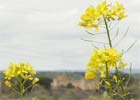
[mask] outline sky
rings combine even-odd
[[[102,45],[95,43],[91,43],[81,40],[83,39],[87,39],[105,42],[106,40],[106,35],[101,35],[91,36],[86,33],[84,28],[78,26],[80,19],[81,14],[85,11],[86,8],[93,4],[95,4],[100,0],[0,0],[0,70],[6,69],[10,63],[27,62],[31,63],[35,70],[40,70],[44,71],[51,70],[85,70],[89,59],[92,52],[94,48],[93,44],[100,46]],[[117,24],[113,24],[121,31],[118,37],[113,43],[117,43],[123,34],[129,26],[129,30],[127,35],[123,41],[116,47],[119,51],[123,49],[126,50],[136,39],[137,41],[131,50],[124,55],[124,59],[128,64],[132,62],[132,69],[140,69],[140,40],[139,42],[140,36],[140,17],[139,19],[140,13],[140,0],[120,0],[125,5],[127,13],[129,17],[121,21]],[[111,34],[112,38],[116,30],[114,29]],[[91,32],[95,32],[93,29]]]

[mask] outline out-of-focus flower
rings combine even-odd
[[[36,71],[34,70],[33,70],[32,66],[28,63],[17,63],[15,64],[10,64],[10,65],[4,72],[5,84],[9,87],[11,87],[10,82],[11,80],[11,83],[13,79],[13,81],[17,80],[17,81],[22,80],[29,81],[27,80],[32,81],[33,81],[34,84],[38,81],[40,80],[38,78],[34,78],[34,75],[36,75]]]
[[[39,80],[39,78],[34,78],[34,81],[33,79],[32,84],[36,84]]]
[[[15,92],[20,96],[21,100],[24,100],[24,95],[27,89],[28,91],[28,88],[34,86],[39,80],[40,79],[35,77],[36,73],[36,72],[29,63],[16,63],[14,64],[10,64],[10,66],[2,73],[4,73],[5,85],[10,88],[13,88],[11,89],[15,91],[13,92]],[[29,83],[27,82],[32,83],[28,86],[27,87],[26,83]]]
[[[11,83],[9,82],[11,81],[5,81],[5,85],[8,87],[12,87]]]

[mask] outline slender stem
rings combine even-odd
[[[106,19],[103,15],[103,17],[105,24],[108,38],[108,40],[110,48],[112,48],[112,44],[109,31],[108,24]],[[126,97],[124,88],[122,82],[120,85],[121,90],[124,95],[124,100],[127,100],[127,97]],[[121,77],[117,67],[116,68],[117,76],[118,76],[120,80],[121,78]],[[112,90],[109,90],[112,92],[110,92],[110,96],[112,99],[113,100]],[[108,75],[108,70],[107,72],[107,77]],[[112,89],[112,87],[110,88]],[[107,65],[106,66],[107,68]],[[110,79],[109,80],[110,82]]]
[[[106,64],[106,75],[108,79],[109,77],[109,75],[107,63]]]
[[[109,44],[110,48],[112,48],[112,44],[110,36],[109,30],[106,18],[104,17],[103,17],[105,24],[107,33]]]
[[[11,89],[16,93],[19,95],[20,95],[20,92],[18,91],[13,87]]]
[[[24,100],[24,89],[21,83],[21,100]]]
[[[108,25],[106,20],[105,17],[103,17],[104,19],[105,24],[108,38],[110,48],[112,48],[112,44],[109,31]],[[112,85],[111,87],[110,85],[109,89],[110,99],[113,100]],[[107,64],[106,62],[106,70],[107,78],[110,84],[109,74]]]
[[[111,83],[109,77],[109,73],[107,63],[106,64],[106,74],[108,82]],[[110,85],[109,88],[110,99],[113,100],[113,98],[112,87]]]
[[[19,79],[20,91],[20,96],[21,100],[24,100],[24,87],[21,79]]]
[[[124,94],[123,98],[124,96],[124,100],[127,100],[127,98],[125,94],[125,89],[124,91],[123,85],[124,84],[120,83],[120,87],[123,94]],[[119,80],[123,80],[122,79],[119,72],[118,68],[116,66],[117,77],[118,75]]]

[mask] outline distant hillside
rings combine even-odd
[[[140,73],[140,69],[132,69],[132,73],[135,74],[136,73]],[[130,71],[130,69],[125,69],[124,71],[125,73],[129,73]]]
[[[41,77],[44,76],[42,77],[46,76],[50,78],[54,78],[58,76],[63,75],[69,77],[77,78],[78,79],[82,79],[80,78],[84,77],[84,72],[70,72],[56,71],[45,71],[47,72],[43,71],[41,71],[37,73],[37,76]]]
[[[58,77],[56,76],[63,75],[68,77],[72,77],[76,79],[80,79],[84,77],[84,73],[86,72],[82,71],[68,71],[62,70],[64,71],[38,71],[37,74],[38,77],[44,77],[53,78],[51,79]],[[138,69],[133,69],[132,72],[133,75],[138,78],[140,77],[140,70]],[[129,73],[129,69],[125,69],[124,71],[125,73]],[[0,73],[0,78],[1,80],[3,76],[2,75],[2,70]]]

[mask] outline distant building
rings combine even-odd
[[[52,84],[51,82],[51,86],[53,89],[57,89],[61,87],[65,87],[69,84],[68,83],[72,82],[70,80],[72,79],[63,75],[59,75],[61,76],[56,76],[58,77],[54,78]]]
[[[98,84],[99,84],[99,80],[98,79],[90,80],[81,79],[77,80],[73,79],[73,78],[62,75],[59,76],[53,79],[53,83],[52,81],[51,86],[53,89],[57,89],[61,87],[66,87],[70,84],[75,88],[77,88],[83,90],[94,90],[92,89],[96,90],[99,89]]]

